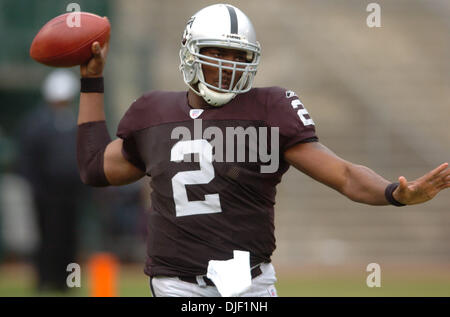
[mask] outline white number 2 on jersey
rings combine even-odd
[[[205,195],[205,200],[201,201],[189,201],[187,195],[185,185],[207,184],[214,179],[214,169],[212,163],[212,146],[207,140],[199,139],[200,140],[179,141],[171,148],[171,161],[178,162],[183,161],[185,154],[198,154],[200,167],[200,170],[178,172],[172,179],[173,194],[176,210],[176,216],[178,217],[201,214],[217,213],[222,212],[218,193]]]
[[[297,109],[300,104],[303,107],[297,111],[297,113],[301,120],[304,126],[313,125],[314,125],[314,121],[311,118],[309,119],[306,118],[305,115],[309,115],[308,111],[304,107],[302,103],[299,99],[296,99],[292,100],[291,104],[294,109]]]

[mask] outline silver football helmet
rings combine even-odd
[[[242,11],[235,7],[227,4],[215,4],[202,9],[190,18],[183,33],[181,48],[179,53],[181,62],[180,67],[184,81],[195,93],[203,97],[208,104],[215,106],[220,106],[229,102],[238,94],[246,92],[251,89],[260,59],[261,49],[256,39],[256,33],[250,20]],[[217,58],[201,54],[200,50],[205,47],[215,47],[241,50],[246,52],[246,62],[240,62]],[[206,82],[203,74],[202,65],[217,67],[219,71],[219,80],[217,86]],[[231,80],[227,89],[222,86],[222,73],[226,68],[231,74]],[[242,73],[241,78],[235,83],[238,76],[237,72]]]

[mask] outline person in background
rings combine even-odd
[[[79,89],[79,81],[73,73],[67,70],[56,70],[49,74],[42,85],[42,92],[45,104],[40,105],[25,118],[20,126],[19,133],[19,141],[20,153],[18,161],[18,172],[28,180],[32,189],[36,218],[40,237],[40,241],[34,263],[37,274],[37,287],[39,291],[61,291],[68,290],[66,283],[67,274],[66,269],[69,263],[75,262],[77,250],[77,209],[83,198],[86,189],[79,177],[76,160],[76,118],[72,108]]]

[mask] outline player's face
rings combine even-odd
[[[211,57],[230,61],[239,62],[243,63],[246,62],[246,52],[238,50],[232,49],[221,48],[213,47],[208,48],[202,48],[200,53]],[[242,75],[243,71],[239,71],[240,67],[237,67],[236,75],[233,81],[231,83],[233,70],[231,69],[222,69],[222,83],[220,88],[224,89],[228,89],[234,87],[237,82],[238,82]],[[203,64],[202,67],[204,77],[206,82],[214,86],[218,87],[220,79],[219,72],[219,68]],[[223,66],[233,67],[233,64],[229,63],[223,63]],[[211,63],[218,64],[218,61],[210,60],[206,60]]]

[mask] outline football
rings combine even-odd
[[[92,56],[91,47],[93,42],[98,41],[102,47],[109,38],[110,34],[110,24],[107,18],[90,13],[84,12],[74,12],[61,15],[52,19],[43,26],[34,38],[30,48],[30,56],[38,62],[49,66],[58,67],[70,67],[86,63]]]

